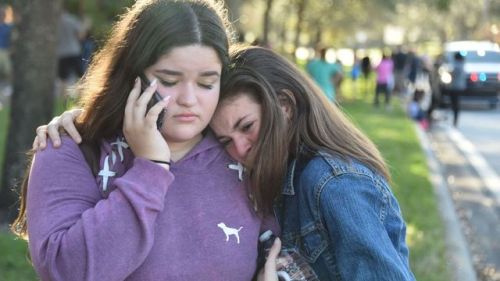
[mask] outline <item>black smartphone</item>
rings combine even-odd
[[[147,107],[147,111],[149,111],[153,105],[154,106],[157,103],[163,99],[161,95],[156,91],[155,91],[152,98],[151,99],[148,103]],[[149,87],[150,83],[150,82],[146,77],[145,75],[140,75],[141,83],[141,93],[142,93]],[[157,120],[157,129],[159,130],[162,128],[164,120],[165,113],[166,109],[163,109],[160,113]]]

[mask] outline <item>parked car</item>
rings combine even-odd
[[[486,103],[492,108],[496,107],[500,99],[500,48],[498,44],[486,41],[455,41],[444,44],[444,49],[439,61],[436,65],[437,69],[436,73],[438,76],[438,90],[441,92],[436,95],[440,97],[440,104],[445,105],[449,104],[449,94],[447,90],[451,80],[452,63],[454,55],[457,51],[465,58],[464,67],[467,77],[467,87],[462,97],[462,101],[467,102],[475,102]]]

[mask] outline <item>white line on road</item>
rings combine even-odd
[[[487,188],[493,195],[496,202],[497,206],[500,206],[500,178],[496,172],[495,172],[484,158],[477,150],[473,144],[463,136],[461,132],[454,128],[448,126],[448,134],[457,146],[465,155],[465,156],[484,182]]]

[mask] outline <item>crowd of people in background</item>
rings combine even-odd
[[[56,52],[58,57],[57,68],[57,87],[55,95],[60,96],[64,96],[72,93],[67,91],[68,87],[80,79],[85,72],[91,57],[96,48],[96,42],[92,35],[90,21],[87,17],[74,15],[68,9],[64,8],[61,13],[58,29],[56,48]],[[10,6],[3,4],[0,8],[0,110],[2,107],[2,99],[11,95],[12,90],[11,81],[13,75],[12,58],[12,40],[16,36],[14,27],[16,20],[15,14]]]
[[[8,17],[7,12],[7,7],[3,6],[0,6],[0,111],[3,107],[3,98],[11,95],[12,89],[9,82],[11,78],[12,72],[12,65],[10,57],[11,53],[11,36],[13,28],[13,24]]]
[[[436,91],[432,89],[432,73],[435,68],[429,57],[425,55],[419,56],[414,48],[407,48],[403,46],[398,46],[393,49],[392,54],[383,49],[381,60],[368,54],[361,57],[354,55],[351,71],[349,76],[353,82],[351,90],[357,95],[360,89],[358,84],[360,80],[365,99],[372,99],[375,107],[380,105],[380,96],[383,95],[384,109],[392,110],[391,101],[392,96],[403,97],[407,105],[413,107],[417,105],[425,115],[422,119],[426,125],[432,120],[432,114],[437,105]],[[57,45],[58,63],[58,69],[56,95],[63,97],[72,96],[73,91],[68,91],[68,87],[80,79],[85,72],[91,57],[97,46],[91,31],[90,21],[85,16],[72,14],[68,9],[64,8],[61,14]],[[342,83],[344,76],[343,63],[338,57],[332,61],[326,59],[329,49],[323,46],[316,49],[315,56],[307,63],[305,70],[323,91],[330,101],[338,102],[341,97]],[[12,90],[10,84],[12,69],[10,58],[11,40],[13,25],[12,21],[6,21],[6,11],[9,6],[1,6],[0,11],[0,90],[4,93],[6,87],[9,96]],[[450,101],[453,114],[453,123],[456,127],[460,107],[459,100],[462,85],[454,83],[450,92]],[[270,49],[269,44],[262,44],[257,38],[251,45],[261,45]],[[461,65],[458,60],[457,69]],[[0,98],[0,109],[2,100]],[[409,116],[413,118],[409,111]]]
[[[440,65],[439,55],[434,61],[428,54],[419,54],[415,48],[408,48],[404,46],[396,46],[391,53],[387,48],[380,50],[380,58],[371,54],[357,55],[355,49],[350,74],[352,95],[358,98],[361,91],[364,100],[372,100],[374,107],[379,108],[383,96],[384,109],[392,111],[392,97],[397,96],[407,111],[408,117],[419,123],[424,129],[428,129],[432,123],[435,109],[441,105],[441,89],[439,89],[437,71]],[[316,56],[307,63],[306,70],[310,76],[318,85],[332,102],[339,102],[339,93],[342,89],[340,82],[344,77],[341,63],[337,56],[337,62],[330,62],[326,57],[327,52],[335,50],[322,47],[315,52]],[[463,56],[457,53],[453,66],[454,70],[452,73],[454,82],[449,85],[450,105],[452,116],[452,125],[457,126],[460,107],[460,97],[463,93],[465,80],[463,72]]]

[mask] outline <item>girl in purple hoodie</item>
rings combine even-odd
[[[79,116],[76,126],[82,137],[79,145],[68,137],[62,137],[62,146],[55,150],[61,143],[49,143],[46,149],[35,153],[23,185],[20,214],[13,226],[15,233],[29,240],[30,254],[34,267],[42,280],[250,280],[254,274],[257,255],[257,243],[263,220],[248,199],[248,191],[242,180],[243,167],[228,156],[222,147],[206,128],[217,106],[220,83],[228,64],[227,20],[220,14],[220,6],[207,0],[152,0],[136,2],[117,22],[108,41],[94,58],[79,87],[84,113]],[[157,96],[158,103],[148,106],[153,96]]]

